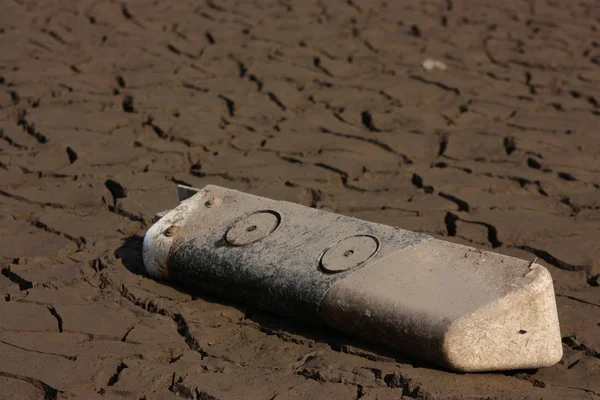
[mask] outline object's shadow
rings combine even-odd
[[[326,327],[317,327],[301,323],[270,314],[231,302],[226,299],[212,295],[203,291],[185,287],[178,283],[157,281],[158,284],[168,286],[189,295],[194,299],[199,299],[212,303],[218,303],[235,308],[244,313],[247,319],[260,325],[265,332],[275,334],[282,333],[302,337],[308,340],[327,344],[332,350],[359,356],[374,361],[385,361],[411,365],[415,368],[423,368],[434,369],[464,376],[465,373],[450,370],[441,366],[416,358],[394,352],[384,347],[367,343],[353,338]],[[136,235],[132,235],[124,240],[122,245],[114,253],[117,259],[121,260],[124,266],[132,273],[148,277],[144,268],[142,255],[143,237]],[[504,375],[513,375],[521,373],[532,374],[538,370],[520,370],[518,371],[504,371]]]
[[[122,262],[126,269],[135,274],[140,275],[147,276],[144,268],[142,255],[143,243],[143,237],[136,234],[124,239],[122,245],[114,252],[114,256]]]

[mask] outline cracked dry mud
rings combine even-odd
[[[0,290],[0,398],[268,399],[307,398],[348,399],[453,398],[520,399],[600,399],[600,136],[600,8],[595,1],[300,1],[45,1],[5,0],[0,7]],[[141,241],[154,213],[176,205],[175,183],[201,187],[210,183],[427,233],[440,238],[528,259],[538,257],[554,276],[565,354],[559,365],[539,370],[481,374],[454,374],[327,332],[317,331],[146,278],[141,261]],[[444,61],[448,70],[425,71],[420,65],[427,57]]]

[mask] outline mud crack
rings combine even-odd
[[[129,367],[123,362],[121,362],[117,367],[116,371],[115,372],[109,379],[107,383],[107,386],[114,386],[118,381],[123,370]]]
[[[57,321],[58,330],[61,334],[63,331],[63,320],[61,316],[59,314],[54,306],[50,305],[51,306],[47,306],[48,309],[51,314]]]
[[[0,371],[0,376],[13,379],[17,379],[25,382],[30,384],[38,389],[44,393],[44,400],[56,400],[59,393],[64,393],[56,389],[47,384],[41,380],[26,376],[14,374],[8,372]]]
[[[459,221],[465,223],[474,224],[482,226],[487,229],[487,239],[493,249],[501,246],[504,244],[498,240],[498,236],[497,229],[492,225],[488,223],[479,221],[471,221],[463,219],[454,214],[448,211],[444,219],[446,227],[448,236],[457,236],[457,227],[456,222]]]
[[[520,245],[514,247],[531,253],[543,260],[549,264],[554,266],[560,269],[568,271],[584,271],[586,267],[578,265],[570,264],[555,257],[548,252],[542,249],[538,249],[527,245]]]
[[[422,389],[420,385],[414,384],[412,380],[404,376],[398,371],[390,374],[385,375],[384,380],[387,386],[391,388],[402,388],[402,398],[407,397],[411,398],[420,399],[427,398],[425,399],[433,398],[433,396]]]
[[[20,276],[12,271],[11,272],[10,266],[6,267],[1,270],[2,275],[9,279],[10,281],[19,285],[19,290],[27,290],[33,288],[33,282],[25,279]]]
[[[417,75],[409,75],[409,78],[429,85],[433,85],[438,87],[446,91],[452,92],[456,94],[456,95],[460,95],[460,90],[457,88],[455,88],[440,82],[429,80]]]

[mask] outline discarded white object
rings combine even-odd
[[[426,59],[426,60],[422,62],[422,65],[425,70],[430,71],[437,69],[444,71],[448,69],[445,63],[441,61],[429,58]]]
[[[187,286],[290,318],[323,325],[459,371],[485,371],[545,367],[556,363],[562,358],[562,347],[552,279],[548,271],[541,265],[512,257],[438,240],[427,235],[335,214],[287,202],[271,200],[216,186],[210,185],[201,190],[182,186],[178,190],[181,204],[160,218],[147,232],[143,246],[144,265],[149,274],[156,278],[177,281]]]

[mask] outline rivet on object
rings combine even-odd
[[[210,198],[207,202],[206,200],[205,206],[209,208],[216,207],[222,204],[222,199],[218,197],[212,197],[214,198]]]
[[[163,233],[165,236],[170,237],[174,236],[179,232],[180,228],[181,227],[174,225],[172,225],[168,227]]]

